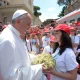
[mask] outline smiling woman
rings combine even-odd
[[[76,61],[76,57],[72,48],[72,43],[69,35],[70,33],[69,27],[65,24],[61,24],[59,25],[55,28],[54,29],[54,35],[56,39],[56,42],[54,48],[54,54],[52,54],[52,55],[56,62],[55,68],[53,69],[51,69],[49,70],[51,74],[51,79],[49,80],[76,80],[77,74],[77,67],[78,65]]]

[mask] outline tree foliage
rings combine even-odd
[[[64,11],[65,13],[66,6],[65,6],[61,9],[63,10],[59,13],[58,17],[63,17],[64,15]]]
[[[38,17],[42,14],[41,13],[37,11],[40,10],[40,7],[36,6],[34,6],[34,14],[37,18]]]
[[[46,20],[42,23],[44,26],[50,24],[52,23],[50,22],[54,19],[48,19]]]
[[[57,2],[60,6],[63,5],[68,6],[66,5],[71,5],[71,0],[58,0]]]
[[[64,15],[65,9],[69,6],[71,5],[71,0],[58,0],[57,2],[60,6],[64,5],[64,7],[63,7],[61,12],[60,12],[58,16],[61,17],[65,16]]]
[[[40,10],[40,7],[38,6],[34,6],[34,11],[39,10]]]

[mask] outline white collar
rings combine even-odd
[[[8,25],[8,26],[14,33],[15,34],[19,37],[20,37],[20,32],[15,28],[11,25]]]

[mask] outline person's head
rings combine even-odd
[[[50,45],[53,49],[54,47],[54,43],[55,45],[56,40],[54,36],[51,36],[50,39]]]
[[[37,30],[37,34],[38,38],[41,38],[42,33],[41,33],[40,29],[38,32]]]
[[[31,17],[29,13],[27,11],[23,10],[18,10],[13,14],[12,20],[12,24],[20,33],[21,34],[27,33],[25,32],[28,31],[30,29],[31,25]]]
[[[26,38],[29,39],[30,39],[30,35],[27,31],[26,33]]]
[[[70,27],[70,34],[73,36],[77,35],[76,34],[76,28],[74,27]]]
[[[50,37],[50,30],[46,28],[47,29],[44,29],[45,36],[48,38]]]
[[[54,30],[54,35],[56,39],[56,42],[54,52],[58,46],[60,49],[59,53],[62,54],[66,48],[72,48],[72,44],[71,39],[69,35],[70,34],[70,30],[68,26],[65,24],[61,24],[57,26]]]
[[[50,36],[50,32],[45,32],[45,35],[48,39]]]
[[[55,28],[56,22],[56,20],[52,20],[51,22],[51,26],[54,28]]]
[[[31,38],[34,39],[35,39],[36,33],[37,32],[32,32],[31,34]]]
[[[70,22],[73,24],[75,24],[75,21]]]

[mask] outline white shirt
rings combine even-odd
[[[80,44],[80,34],[77,35],[79,39],[79,46]],[[80,48],[76,50],[78,51],[76,52],[80,53]]]
[[[79,44],[79,37],[77,36],[70,36],[73,43],[78,44]],[[74,51],[76,54],[77,50],[77,47],[74,47]]]
[[[19,32],[13,27],[10,25],[5,29],[4,29],[0,36],[0,76],[4,79],[0,79],[1,80],[40,80],[42,77],[42,67],[41,65],[37,65],[31,66],[30,58],[28,53],[25,47],[25,46],[19,36],[20,36]]]
[[[30,39],[26,39],[26,46],[29,52],[31,52],[31,44]]]
[[[35,52],[36,54],[39,53],[39,48],[36,47],[36,42],[37,42],[39,46],[39,40],[37,39],[38,40],[34,39],[31,39],[31,40],[32,52]]]
[[[76,57],[72,49],[66,48],[66,50],[61,54],[63,55],[60,55],[58,54],[59,50],[59,48],[58,48],[53,55],[52,55],[56,62],[56,64],[54,70],[58,72],[65,73],[68,71],[74,70],[78,65],[78,63],[76,61]],[[49,80],[67,80],[53,75],[51,75],[51,79]]]
[[[48,53],[52,54],[53,52],[53,48],[49,47],[51,46],[49,45],[45,47],[43,51],[43,53]]]
[[[42,41],[43,45],[42,43],[43,47],[43,48],[47,46],[50,41],[50,38],[48,38],[45,36],[42,37]]]
[[[75,43],[79,44],[79,37],[77,36],[70,36],[73,43]]]

